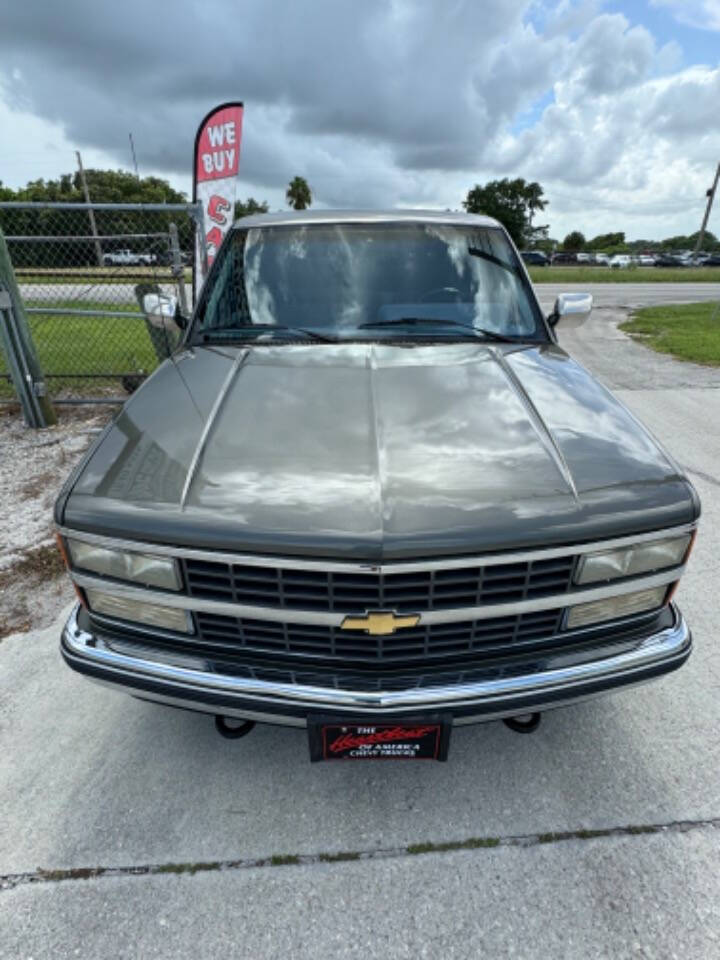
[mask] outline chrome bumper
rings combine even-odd
[[[547,658],[542,668],[522,675],[447,686],[373,692],[282,683],[206,672],[119,653],[103,645],[102,638],[83,630],[78,622],[76,605],[63,629],[60,648],[68,665],[98,681],[118,687],[138,697],[189,709],[304,727],[308,713],[356,716],[381,716],[443,711],[453,713],[456,724],[477,722],[559,706],[630,684],[643,682],[679,667],[689,656],[692,643],[690,632],[679,610],[673,606],[674,624],[639,641],[632,649],[598,659],[572,664],[572,651]]]

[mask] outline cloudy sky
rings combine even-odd
[[[472,184],[509,175],[540,181],[550,202],[545,216],[555,237],[577,228],[590,235],[621,228],[631,237],[656,238],[697,229],[720,150],[720,0],[267,0],[128,0],[118,3],[78,0],[0,0],[0,180],[15,188],[37,177],[53,178],[74,168],[74,149],[81,148],[85,165],[130,169],[129,130],[134,134],[141,174],[157,173],[189,193],[193,136],[199,119],[216,103],[238,98],[246,104],[239,193],[283,207],[285,185],[295,173],[307,177],[319,206],[457,208]],[[720,208],[709,225],[720,235]]]

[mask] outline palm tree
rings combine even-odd
[[[303,177],[295,176],[290,183],[286,191],[286,200],[291,207],[296,210],[303,210],[310,206],[312,202],[312,196],[310,188],[307,182]]]
[[[524,184],[524,199],[529,212],[529,219],[531,223],[534,215],[537,210],[543,211],[547,205],[547,201],[543,197],[544,191],[540,184],[536,182],[532,182]]]

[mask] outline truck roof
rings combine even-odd
[[[497,221],[487,216],[455,211],[418,210],[346,210],[329,209],[321,210],[284,211],[277,213],[254,214],[235,221],[234,226],[245,228],[318,223],[356,223],[405,222],[425,222],[496,227],[500,226]]]

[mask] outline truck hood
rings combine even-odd
[[[166,361],[129,401],[113,425],[89,453],[68,496],[61,502],[58,519],[69,527],[126,538],[237,551],[344,558],[374,562],[412,557],[462,554],[598,539],[689,522],[698,514],[693,491],[675,463],[620,402],[557,345],[526,346],[461,343],[410,346],[357,344],[195,348]]]

